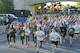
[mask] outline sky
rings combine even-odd
[[[76,2],[70,1],[65,1],[67,2],[64,1],[60,3],[64,5],[68,4],[72,6],[76,5]]]
[[[70,4],[68,5],[73,6],[77,3],[73,1],[62,1],[61,4],[63,5]],[[50,2],[48,3],[47,4],[47,5],[51,5],[51,2]]]

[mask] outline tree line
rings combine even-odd
[[[8,13],[9,12],[15,9],[14,8],[13,0],[0,0],[0,14]]]

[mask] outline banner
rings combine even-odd
[[[27,21],[27,17],[20,17],[19,16],[18,21],[21,22],[25,23]]]

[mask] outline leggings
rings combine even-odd
[[[7,40],[9,45],[10,41],[10,39],[9,41],[10,36],[11,35],[7,34]]]
[[[10,43],[12,39],[12,37],[15,44],[15,35],[11,35],[10,38]]]
[[[22,45],[24,44],[24,37],[25,36],[21,37]]]

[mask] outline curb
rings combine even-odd
[[[5,33],[0,33],[0,35],[7,34]]]

